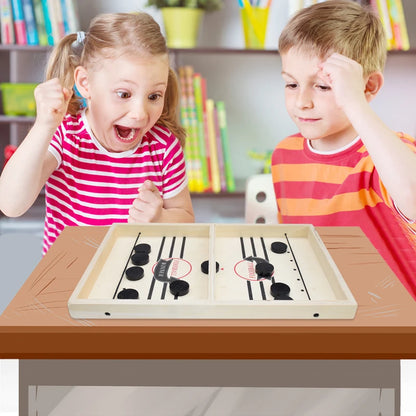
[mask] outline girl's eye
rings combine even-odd
[[[125,91],[117,91],[117,95],[121,98],[123,99],[130,98],[131,96],[131,94]]]
[[[148,96],[149,100],[154,101],[156,101],[162,97],[162,95],[158,93],[154,93],[156,94],[152,94]]]

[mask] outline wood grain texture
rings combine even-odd
[[[34,270],[0,318],[0,358],[37,359],[41,358],[130,359],[315,359],[387,359],[416,358],[416,303],[358,227],[317,227],[318,232],[352,292],[358,304],[357,316],[352,320],[174,320],[74,320],[68,314],[67,301],[106,233],[109,227],[67,227]]]

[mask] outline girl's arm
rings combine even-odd
[[[193,209],[190,195],[187,188],[180,192],[177,196],[164,201],[164,206],[161,217],[159,218],[158,222],[168,223],[169,222],[174,223],[178,222],[187,223],[192,223],[195,221]]]
[[[35,90],[35,96],[37,108],[37,115],[34,125],[6,165],[0,177],[0,209],[5,215],[13,217],[20,216],[28,210],[35,200],[46,181],[57,165],[55,157],[47,151],[52,137],[64,117],[71,94],[61,86],[57,79],[53,79],[37,86]]]
[[[139,194],[129,211],[128,223],[146,223],[150,222],[161,223],[175,223],[179,222],[186,223],[190,223],[194,222],[194,214],[190,195],[187,188],[183,189],[179,194],[172,198],[165,200],[162,199],[156,186],[148,179],[140,189]]]

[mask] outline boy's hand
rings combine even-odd
[[[138,197],[134,200],[129,212],[128,223],[143,223],[156,222],[162,213],[163,205],[163,201],[157,188],[151,180],[146,180],[142,186],[140,187]]]
[[[72,92],[62,86],[57,78],[54,78],[38,85],[35,89],[34,96],[35,96],[37,111],[36,122],[44,126],[53,131],[55,131],[62,121],[67,111],[69,101],[72,95]]]
[[[337,103],[339,107],[346,109],[358,103],[365,98],[365,88],[366,84],[363,75],[362,66],[357,62],[347,57],[337,53],[333,53],[320,65],[321,75],[331,88],[334,94]]]

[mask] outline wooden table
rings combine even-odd
[[[395,407],[399,409],[399,359],[416,358],[416,304],[359,228],[353,227],[317,227],[317,230],[351,290],[358,304],[357,316],[352,320],[125,320],[75,320],[70,317],[67,306],[68,299],[106,233],[109,227],[67,227],[26,281],[0,318],[0,358],[17,358],[21,360],[20,378],[27,380],[21,390],[21,409],[27,409],[26,385],[34,384],[33,373],[40,381],[48,371],[40,369],[53,365],[57,374],[66,374],[69,384],[81,379],[83,384],[97,383],[97,377],[92,381],[86,381],[96,370],[95,363],[100,362],[100,374],[107,372],[98,385],[114,379],[114,361],[123,359],[127,373],[133,362],[142,363],[154,362],[156,367],[162,362],[178,363],[174,373],[176,378],[179,372],[183,374],[181,385],[187,385],[195,374],[186,378],[186,370],[181,367],[183,360],[199,363],[201,371],[206,372],[202,383],[215,383],[206,379],[207,369],[223,369],[222,382],[227,379],[227,372],[232,372],[234,363],[246,362],[249,369],[251,385],[265,375],[267,363],[278,363],[280,369],[287,359],[301,372],[302,383],[311,368],[321,367],[332,373],[327,378],[321,370],[313,371],[322,384],[332,386],[335,378],[343,378],[341,385],[350,385],[345,378],[347,373],[362,371],[357,381],[363,385],[371,384],[365,375],[370,372],[377,384],[395,388]],[[276,370],[271,364],[269,378],[276,386]],[[71,368],[84,369],[84,375],[71,376]],[[251,364],[258,359],[260,373],[256,376]],[[381,382],[381,374],[387,369],[388,382]],[[47,377],[41,384],[51,384],[53,379]],[[169,382],[169,370],[162,380]],[[103,362],[110,363],[104,369]]]
[[[221,359],[400,359],[416,357],[416,304],[359,228],[343,227],[316,227],[319,233],[358,303],[357,315],[354,320],[114,320],[75,320],[70,317],[67,306],[68,299],[107,231],[108,227],[67,227],[26,281],[0,318],[0,358],[55,359]]]

